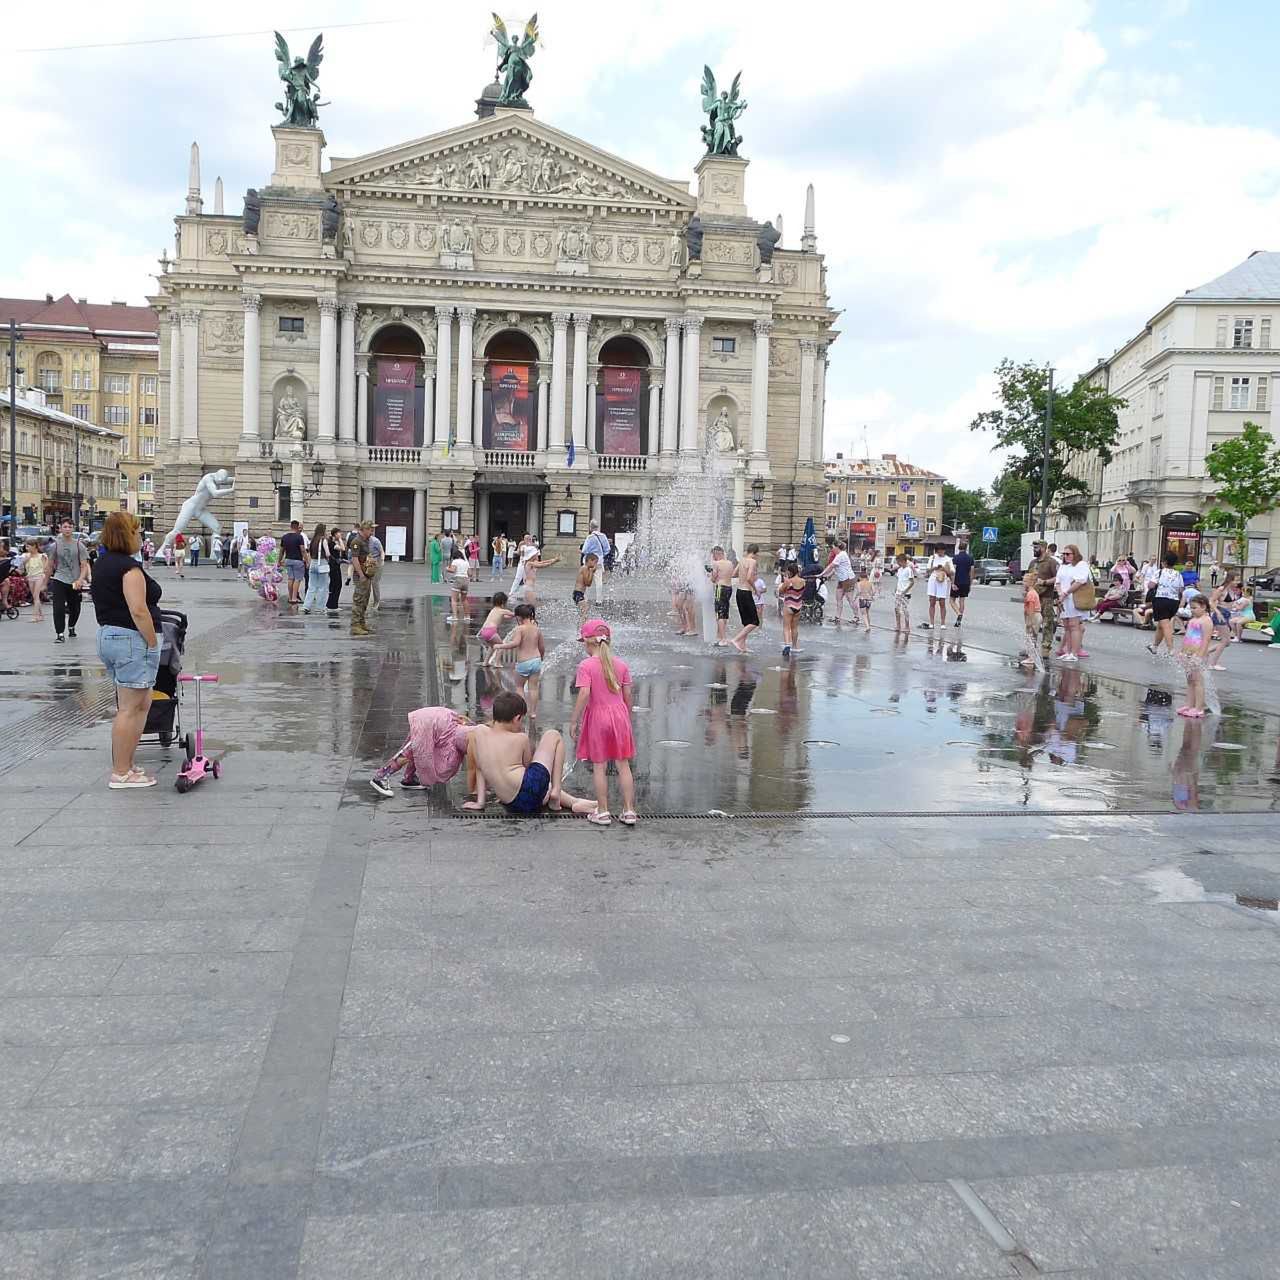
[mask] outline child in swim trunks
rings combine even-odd
[[[500,637],[498,629],[499,625],[511,619],[514,615],[512,611],[506,608],[508,597],[505,592],[495,592],[490,599],[491,607],[479,632],[478,636],[485,653],[484,661],[486,665],[493,665],[494,655],[494,647],[499,643]]]
[[[542,634],[535,620],[534,605],[522,604],[515,607],[514,615],[519,621],[506,640],[494,646],[494,652],[514,650],[516,659],[515,671],[520,692],[527,701],[529,717],[535,717],[537,713],[541,671],[545,654],[545,648]]]
[[[860,571],[856,586],[856,600],[864,631],[869,633],[871,629],[870,618],[872,605],[876,589],[864,564]]]
[[[475,797],[462,806],[470,810],[483,809],[490,787],[511,816],[539,816],[544,809],[559,811],[566,807],[576,814],[591,814],[597,809],[595,802],[575,798],[562,790],[560,783],[564,770],[565,749],[562,736],[555,730],[544,731],[535,751],[523,727],[528,705],[519,694],[504,690],[493,699],[493,724],[478,726],[472,735],[470,757],[474,759],[477,771]]]
[[[599,560],[596,553],[588,553],[585,557],[576,577],[572,598],[579,612],[581,621],[586,621],[588,616],[588,607],[586,601],[586,593],[593,583]]]

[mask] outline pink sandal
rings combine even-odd
[[[611,825],[612,821],[611,815],[607,812],[601,812],[597,811],[587,815],[587,821],[595,825],[602,826],[606,826]]]

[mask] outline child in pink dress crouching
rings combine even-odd
[[[592,762],[597,811],[588,815],[588,821],[598,825],[609,825],[611,821],[606,770],[608,762],[615,762],[622,792],[623,808],[619,821],[628,826],[636,824],[634,781],[630,763],[635,751],[631,720],[632,692],[630,674],[626,663],[611,656],[611,629],[602,619],[592,619],[582,625],[578,638],[586,644],[589,656],[578,665],[575,680],[578,693],[573,713],[571,732],[576,742],[578,758]]]

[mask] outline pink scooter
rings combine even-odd
[[[183,673],[178,676],[179,682],[196,684],[196,726],[194,740],[194,754],[186,759],[175,780],[176,789],[181,793],[185,793],[208,776],[219,778],[221,770],[220,762],[207,757],[204,752],[201,706],[201,684],[206,683],[217,683],[220,677],[215,674],[192,675]]]

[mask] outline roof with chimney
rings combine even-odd
[[[158,317],[149,306],[134,306],[123,302],[93,303],[64,294],[58,299],[47,293],[44,299],[0,298],[0,328],[5,327],[10,319],[17,321],[23,338],[36,340],[43,334],[53,341],[97,343],[107,349],[154,348],[158,341]]]
[[[942,475],[901,460],[893,453],[886,453],[877,458],[846,459],[839,455],[833,460],[827,460],[824,464],[826,477],[831,480],[845,477],[857,479],[917,479],[943,481]]]

